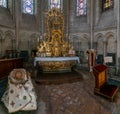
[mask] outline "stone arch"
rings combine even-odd
[[[95,37],[97,45],[96,48],[97,46],[96,50],[97,48],[97,54],[104,54],[104,38],[102,37],[104,37],[102,33],[98,33]]]
[[[75,50],[78,51],[79,51],[80,47],[79,49],[80,43],[79,45],[80,40],[80,36],[76,35],[74,35],[73,40],[74,38],[73,43],[74,44],[72,44]]]
[[[82,41],[81,46],[82,44],[81,48],[82,46],[82,50],[88,51],[86,50],[90,49],[90,36],[89,38],[88,34],[83,34],[82,37]]]
[[[15,39],[14,33],[11,31],[9,30],[5,32],[4,35],[5,36],[4,39],[8,38],[12,40]]]
[[[94,41],[97,42],[98,42],[99,37],[100,38],[103,38],[103,34],[101,33],[99,33],[95,35],[95,37]]]
[[[81,43],[80,52],[81,59],[80,57],[81,62],[85,63],[84,62],[86,63],[88,58],[87,51],[89,48],[90,50],[90,38],[88,34],[84,33],[85,34],[82,34],[80,38],[82,39],[80,39]]]
[[[6,50],[15,50],[15,38],[13,32],[9,30],[10,31],[6,31],[4,34],[4,39],[3,46],[4,48],[3,47],[4,51],[3,52],[6,52]],[[4,53],[4,54],[5,54],[6,53]]]
[[[89,49],[89,45],[88,47],[90,41],[89,38],[88,34],[84,33],[86,34],[74,34],[72,37],[72,39],[76,39],[75,40],[73,44],[75,45],[73,45],[75,48],[76,49],[79,50],[78,44],[79,41],[80,43],[80,50],[83,51],[87,51]],[[78,49],[77,49],[77,48],[78,48]]]
[[[104,54],[104,45],[103,38],[100,38],[96,41],[98,41],[97,44],[97,53],[100,54]]]
[[[113,32],[109,32],[105,34],[106,42],[106,51],[105,49],[107,55],[108,52],[109,53],[115,53],[116,47],[116,41],[114,37],[114,33]]]
[[[89,42],[89,35],[87,34],[74,34],[73,33],[72,38],[75,38],[81,41],[84,41],[82,40]]]
[[[82,38],[87,41],[90,42],[90,36],[89,38],[88,34],[83,34],[83,37]]]
[[[113,37],[114,35],[114,33],[112,32],[107,32],[105,35],[106,41],[109,37]]]

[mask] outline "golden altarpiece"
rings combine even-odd
[[[61,71],[65,71],[70,70],[71,66],[75,65],[77,60],[78,62],[78,57],[76,60],[75,54],[75,51],[73,50],[73,46],[71,46],[68,38],[66,34],[65,33],[65,29],[64,17],[62,13],[61,13],[59,9],[55,8],[52,8],[46,15],[46,34],[44,40],[41,42],[39,44],[37,48],[37,57],[35,58],[35,62],[38,61],[39,65],[41,65],[42,66],[44,71],[48,72]]]

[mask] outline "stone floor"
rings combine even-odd
[[[78,82],[68,83],[61,84],[55,85],[41,85],[34,83],[35,89],[36,87],[36,92],[38,97],[37,102],[38,100],[38,108],[36,111],[24,112],[19,112],[14,114],[18,114],[58,114],[120,114],[120,94],[119,92],[117,93],[113,102],[110,102],[109,100],[102,97],[98,95],[94,95],[94,78],[93,74],[85,70],[82,70],[78,72],[82,74],[83,80],[79,80]],[[7,109],[1,103],[0,108],[0,114],[8,114],[7,111]],[[34,79],[33,80],[34,82]]]

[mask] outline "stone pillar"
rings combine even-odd
[[[106,49],[107,45],[106,41],[103,41],[103,50],[104,48],[103,53],[103,57],[107,56],[106,55]]]
[[[91,47],[91,42],[89,40],[88,45],[89,50]]]
[[[117,24],[117,28],[116,39],[116,74],[117,74],[119,69],[120,63],[119,64],[120,50],[120,36],[119,38],[120,34],[120,31],[119,33],[120,29],[120,16],[119,18],[120,14],[120,10],[119,12],[120,8],[120,4],[119,0],[115,0],[116,4],[115,2],[116,12],[117,23],[116,21]]]
[[[15,50],[16,49],[15,44],[15,39],[12,39],[12,50]]]
[[[66,31],[66,32],[69,36],[69,8],[70,10],[69,5],[69,0],[67,0],[66,6],[67,4],[66,8],[67,6],[67,10],[66,14],[67,12],[67,18],[66,16],[67,19],[66,28],[67,26]]]
[[[90,18],[91,22],[90,23],[90,27],[91,25],[90,30],[91,35],[90,42],[90,49],[94,48],[93,47],[93,0],[91,0],[91,8],[90,12],[91,10],[90,15],[91,13]]]
[[[18,41],[19,43],[19,28],[20,20],[19,22],[20,15],[19,6],[20,2],[19,4],[20,1],[15,0],[15,29],[16,43],[16,50],[20,50],[18,49],[19,45]]]
[[[1,46],[0,53],[0,57],[2,57],[2,39],[0,39],[0,48]]]
[[[98,23],[100,15],[100,0],[96,0],[95,3],[96,8],[95,13],[95,25]]]
[[[42,10],[41,15],[41,21],[42,29],[41,27],[42,31],[42,36],[44,40],[44,9],[43,11],[44,6],[43,3],[44,5],[43,0],[41,0],[41,12]]]
[[[78,44],[79,54],[80,56],[81,46],[81,41],[78,42]]]
[[[93,42],[93,47],[96,51],[97,49],[97,42]]]
[[[4,54],[3,52],[5,51],[3,51],[4,47],[3,48],[4,44],[3,44],[5,41],[5,39],[0,39],[1,45],[1,56],[5,55]]]

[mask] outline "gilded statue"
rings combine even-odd
[[[59,42],[56,41],[54,45],[53,52],[54,52],[53,55],[57,57],[61,56],[60,49],[60,47]]]

